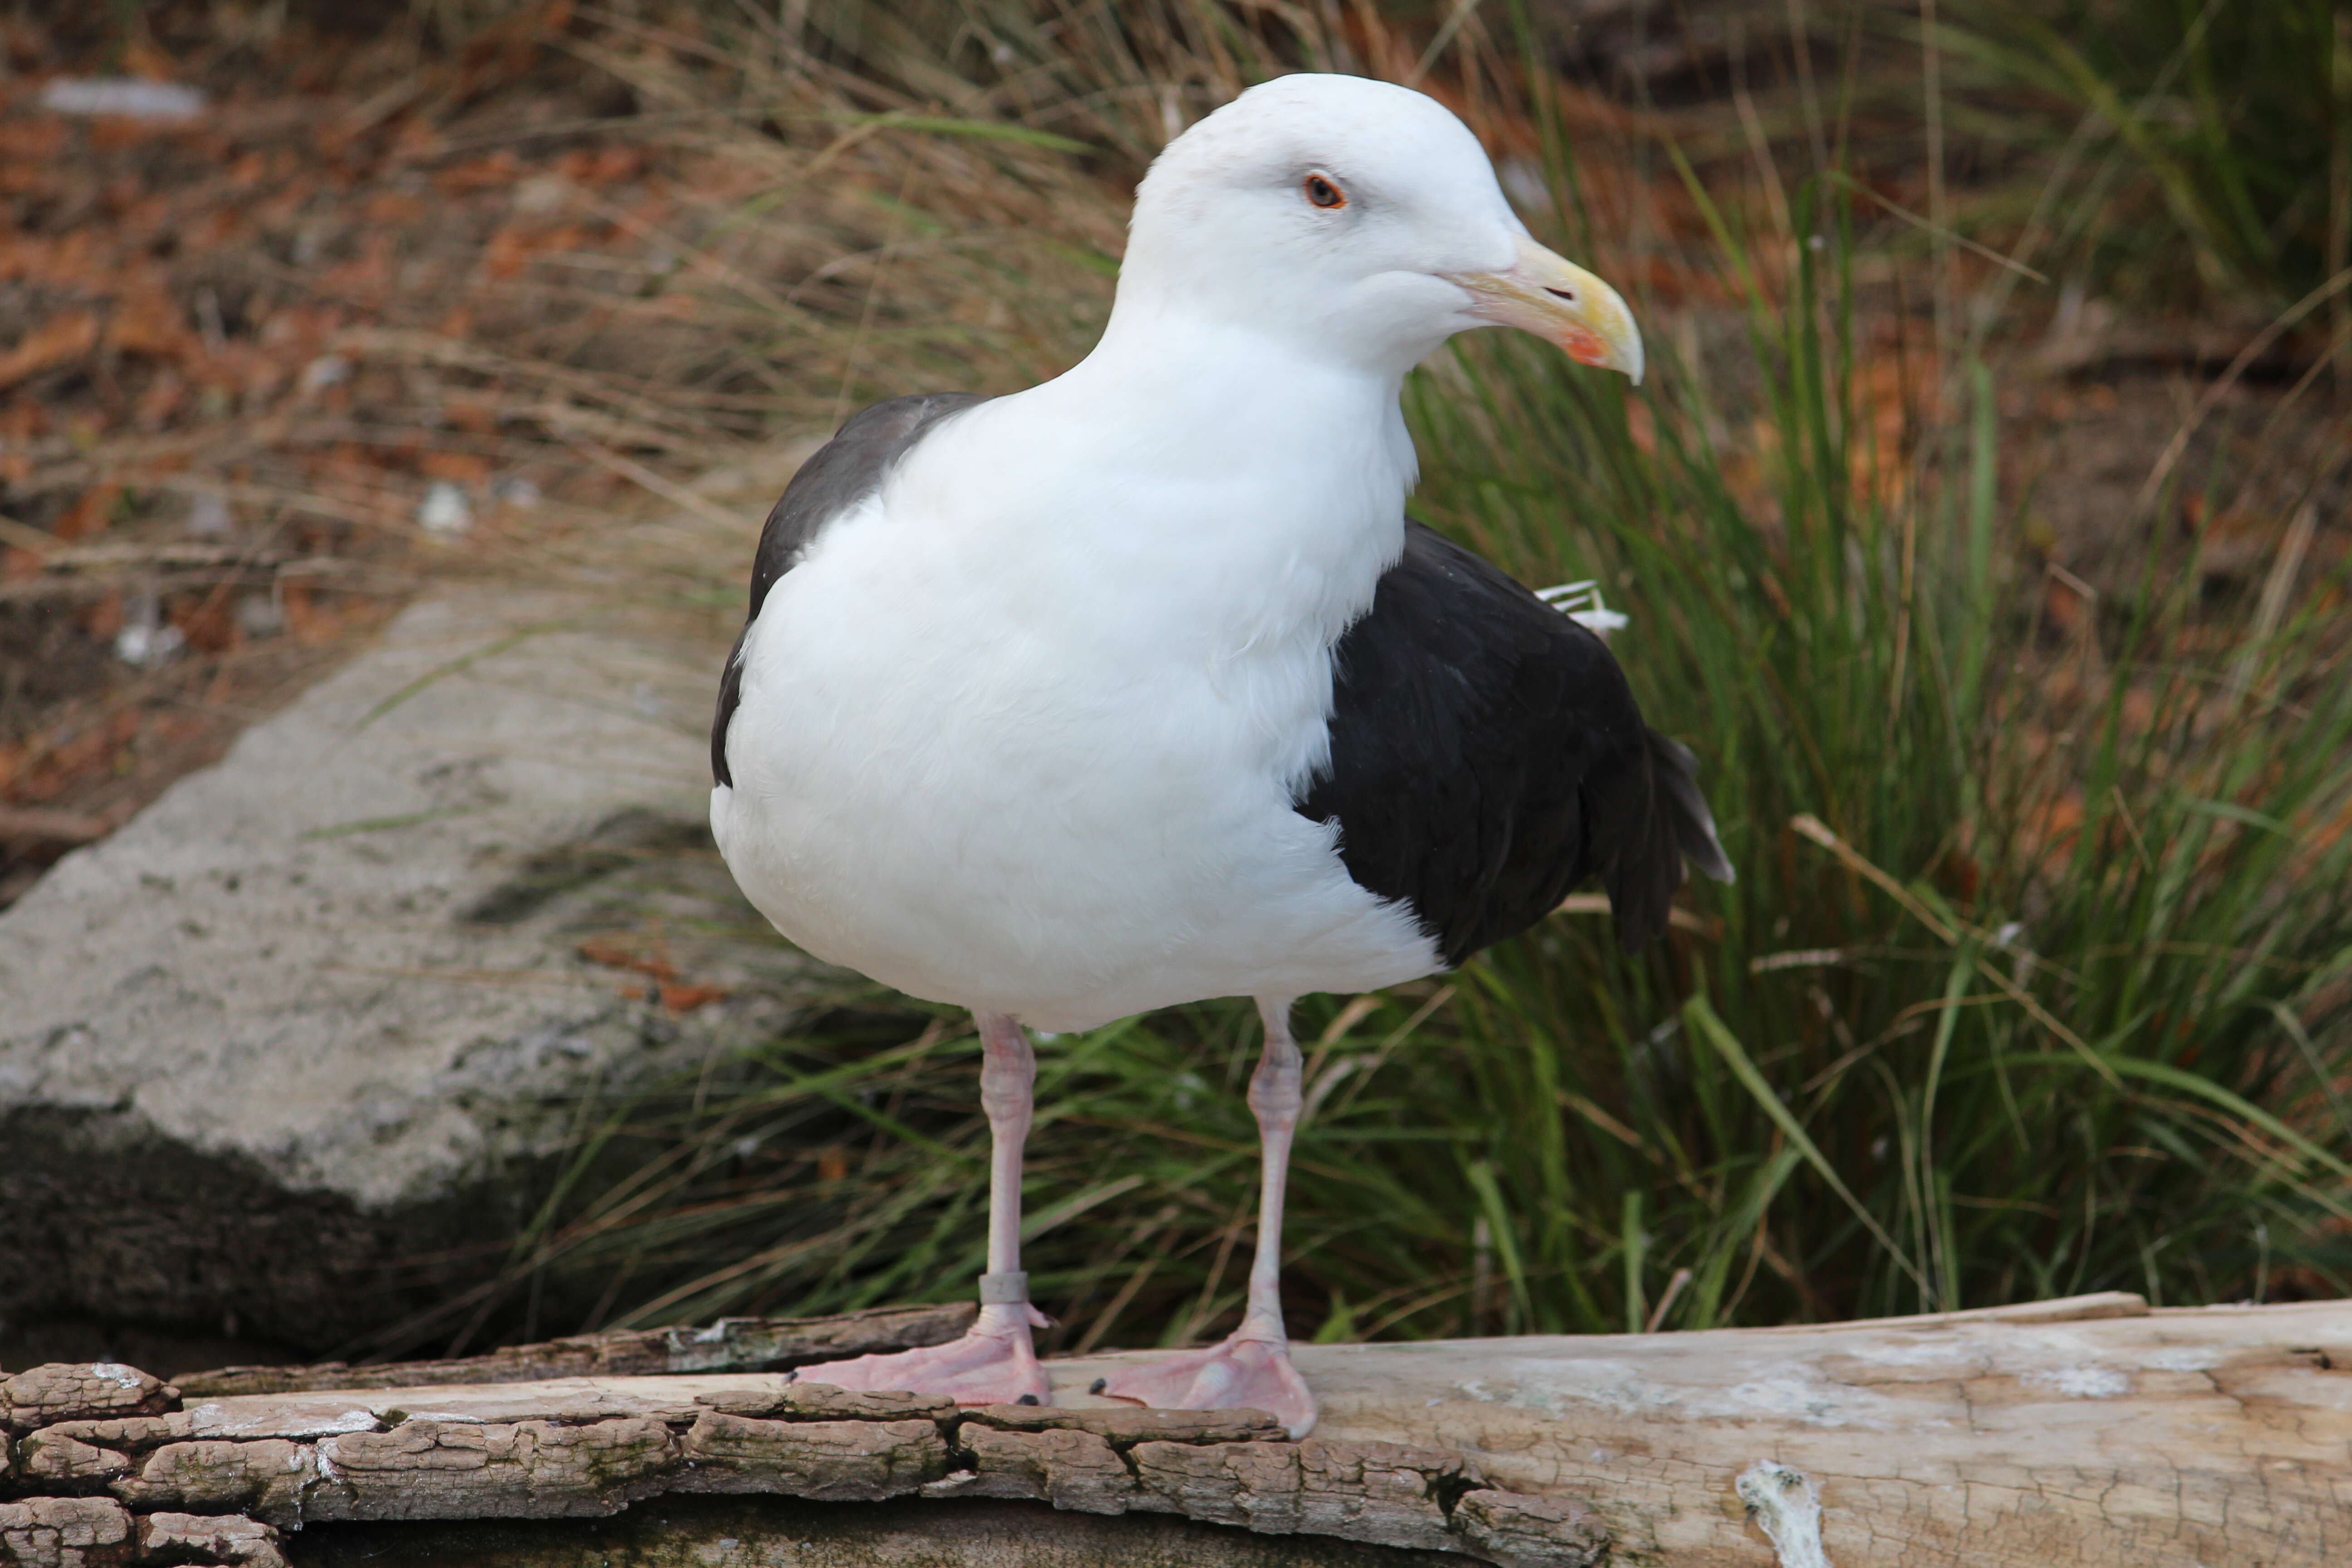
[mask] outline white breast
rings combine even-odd
[[[1331,410],[1328,400],[1213,386],[1175,366],[1159,382],[1071,375],[956,416],[926,437],[876,496],[828,527],[771,593],[745,644],[742,696],[727,741],[734,785],[713,791],[713,830],[743,889],[780,930],[811,952],[919,996],[1012,1014],[1041,1028],[1069,1029],[1202,996],[1368,989],[1436,969],[1436,951],[1409,912],[1358,888],[1336,857],[1333,828],[1298,816],[1291,799],[1327,748],[1333,644],[1399,550],[1411,456],[1390,389],[1336,389],[1372,406]]]

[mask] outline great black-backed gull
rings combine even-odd
[[[1641,376],[1641,338],[1616,292],[1531,239],[1467,127],[1423,94],[1354,77],[1298,74],[1257,86],[1171,142],[1139,186],[1114,309],[1097,348],[1061,377],[1009,396],[900,396],[858,414],[798,472],[768,521],[754,563],[749,619],[725,668],[713,735],[712,829],[745,894],[793,942],[911,994],[971,1008],[982,1040],[982,1099],[993,1133],[987,1265],[977,1326],[954,1344],[824,1365],[809,1375],[848,1387],[912,1389],[976,1402],[1047,1399],[1019,1251],[1021,1161],[1034,1074],[1027,1026],[1063,1032],[1207,996],[1255,997],[1265,1043],[1248,1096],[1264,1136],[1262,1210],[1245,1317],[1229,1340],[1112,1379],[1106,1392],[1159,1406],[1265,1408],[1303,1435],[1316,1405],[1290,1362],[1278,1292],[1282,1203],[1301,1079],[1287,1014],[1304,993],[1368,991],[1442,970],[1542,919],[1580,880],[1599,878],[1628,948],[1661,932],[1686,858],[1712,876],[1730,876],[1685,750],[1648,729],[1601,637],[1403,512],[1417,461],[1398,406],[1402,377],[1456,331],[1497,323],[1536,331],[1582,362]]]

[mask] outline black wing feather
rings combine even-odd
[[[968,393],[907,395],[879,403],[855,415],[798,469],[766,520],[755,556],[745,626],[731,648],[722,673],[711,737],[712,773],[718,784],[733,784],[725,752],[727,732],[740,697],[740,659],[745,637],[775,583],[796,564],[826,523],[878,489],[886,470],[940,418],[985,399]]]
[[[1372,607],[1337,645],[1330,762],[1296,806],[1306,816],[1339,823],[1340,857],[1354,880],[1379,895],[1409,902],[1450,965],[1538,921],[1588,876],[1602,880],[1628,951],[1664,932],[1685,855],[1712,877],[1730,878],[1686,750],[1647,728],[1616,661],[1598,636],[1549,606],[1490,563],[1411,521],[1402,559],[1380,580]]]

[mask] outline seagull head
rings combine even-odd
[[[1345,75],[1293,74],[1256,86],[1187,130],[1161,153],[1138,191],[1116,314],[1150,320],[1160,332],[1203,324],[1283,339],[1287,346],[1398,376],[1458,331],[1488,325],[1516,326],[1557,344],[1580,363],[1619,370],[1639,383],[1644,363],[1641,338],[1623,300],[1608,284],[1535,242],[1513,211],[1477,139],[1457,117],[1424,93]]]

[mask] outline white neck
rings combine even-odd
[[[1402,506],[1414,477],[1414,452],[1400,415],[1397,379],[1302,357],[1282,343],[1229,326],[1122,312],[1087,359],[1050,383],[980,405],[920,446],[893,482],[892,512],[921,522],[925,537],[906,543],[973,582],[1002,581],[1010,595],[1046,594],[1058,607],[1087,601],[1105,618],[1150,616],[1170,645],[1220,662],[1275,646],[1328,645],[1370,605],[1379,575],[1402,551]]]
[[[1402,374],[1320,355],[1295,340],[1170,308],[1123,300],[1095,349],[1069,373],[1028,393],[1041,413],[1081,421],[1095,437],[1120,447],[1120,460],[1176,468],[1195,482],[1223,474],[1262,484],[1265,497],[1311,504],[1317,497],[1360,490],[1402,500],[1415,476],[1414,456],[1398,406]]]

